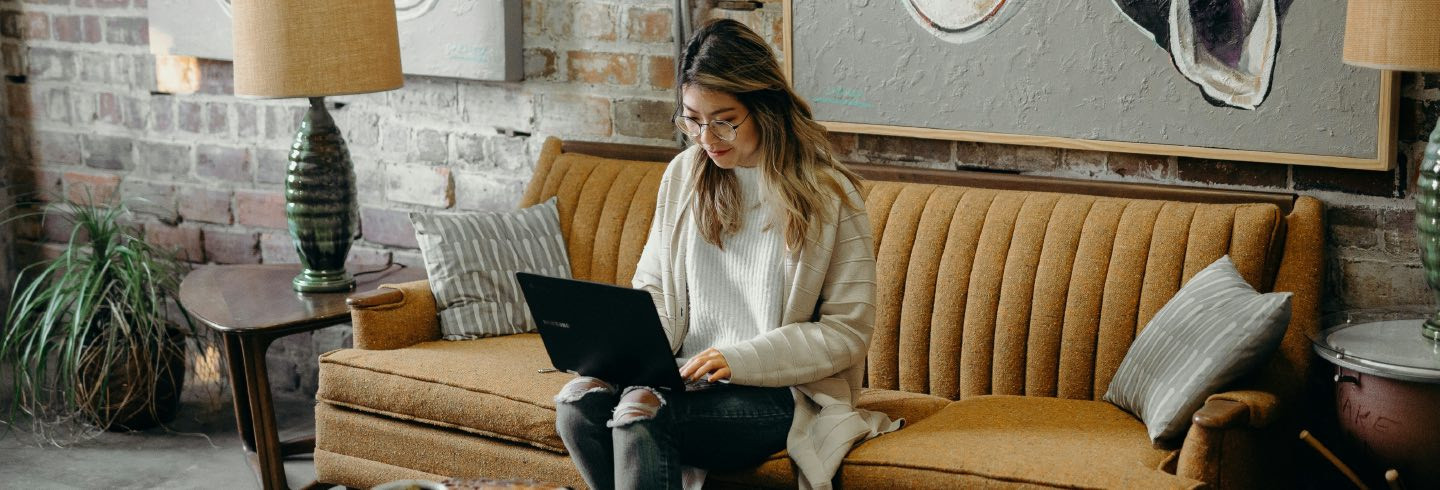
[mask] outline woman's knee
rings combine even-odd
[[[651,420],[655,418],[666,403],[662,395],[652,387],[633,386],[626,389],[614,410],[612,419],[606,425],[611,428],[622,427],[638,422]]]
[[[611,394],[615,393],[615,388],[607,382],[593,377],[582,376],[574,379],[567,383],[554,398],[555,404],[572,404],[579,401],[588,395],[599,393]]]

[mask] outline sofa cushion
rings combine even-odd
[[[463,341],[434,341],[394,350],[341,349],[321,355],[318,400],[350,408],[514,441],[563,454],[563,444],[556,433],[553,396],[573,377],[566,373],[536,373],[551,366],[538,334],[515,335]]]
[[[1153,449],[1141,422],[1107,402],[1053,398],[993,395],[967,399],[950,405],[915,424],[860,444],[846,458],[842,473],[845,486],[867,487],[884,485],[911,488],[954,488],[1001,485],[1032,485],[1095,488],[1189,488],[1200,484],[1161,470],[1174,451]]]

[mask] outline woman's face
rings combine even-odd
[[[721,168],[730,169],[737,167],[753,167],[759,164],[757,157],[759,140],[757,126],[749,110],[733,94],[715,91],[695,86],[686,86],[682,92],[683,114],[701,124],[708,124],[718,121],[725,121],[733,125],[737,125],[735,138],[729,142],[716,137],[710,126],[703,130],[698,137],[690,138],[702,146],[712,161]]]

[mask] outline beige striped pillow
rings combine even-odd
[[[1291,293],[1257,293],[1242,277],[1229,257],[1224,256],[1198,273],[1160,310],[1135,339],[1111,383],[1104,399],[1134,414],[1145,423],[1152,443],[1184,436],[1195,412],[1202,407],[1207,397],[1254,369],[1276,350],[1289,323]]]
[[[521,271],[568,278],[572,276],[560,227],[556,199],[551,200],[517,211],[456,214],[452,213],[414,213],[410,215],[438,308],[441,331],[445,340],[463,340],[536,331],[513,274]]]

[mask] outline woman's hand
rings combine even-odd
[[[719,351],[712,347],[692,357],[685,365],[680,368],[680,374],[685,381],[696,381],[707,375],[706,380],[712,382],[717,382],[728,379],[731,375],[731,370],[725,358]]]

